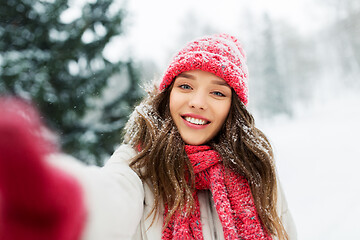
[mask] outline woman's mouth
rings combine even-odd
[[[188,122],[192,124],[199,125],[205,125],[209,123],[210,123],[210,122],[204,119],[197,118],[188,116],[182,116],[183,119]]]

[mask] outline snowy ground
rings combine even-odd
[[[266,133],[274,147],[278,170],[282,184],[286,193],[289,205],[296,223],[299,239],[316,240],[360,239],[360,176],[359,172],[360,166],[360,93],[347,93],[322,103],[318,103],[300,114],[294,119],[285,119],[259,124],[258,127]]]

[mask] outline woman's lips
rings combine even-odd
[[[198,125],[204,125],[208,122],[202,119],[200,119],[189,117],[184,117],[185,120],[191,123]]]
[[[195,129],[201,129],[206,127],[210,122],[209,120],[201,116],[193,114],[185,114],[181,116],[187,126],[188,126]]]

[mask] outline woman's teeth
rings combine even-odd
[[[198,125],[205,125],[207,122],[205,120],[193,118],[191,117],[185,117],[185,120],[191,123]]]

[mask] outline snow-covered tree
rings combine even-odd
[[[111,62],[104,57],[103,52],[105,47],[113,37],[123,33],[124,7],[116,6],[112,0],[101,0],[86,2],[79,11],[78,16],[71,20],[65,18],[66,13],[69,9],[68,0],[24,0],[20,1],[10,0],[2,0],[0,6],[0,93],[15,95],[33,101],[42,113],[47,125],[60,135],[61,143],[63,150],[87,162],[101,165],[104,157],[113,152],[115,146],[121,139],[120,132],[128,116],[130,108],[140,95],[138,88],[138,74],[131,60]],[[109,88],[115,88],[119,91],[108,91]]]
[[[257,48],[259,61],[255,64],[259,64],[260,71],[256,80],[258,82],[256,91],[260,91],[257,94],[257,98],[256,107],[264,117],[270,117],[274,115],[285,113],[289,114],[289,108],[288,93],[286,83],[286,77],[281,74],[279,63],[279,53],[276,41],[276,34],[274,30],[271,18],[266,13],[264,16],[264,28],[261,36],[259,36],[261,39],[260,46]]]

